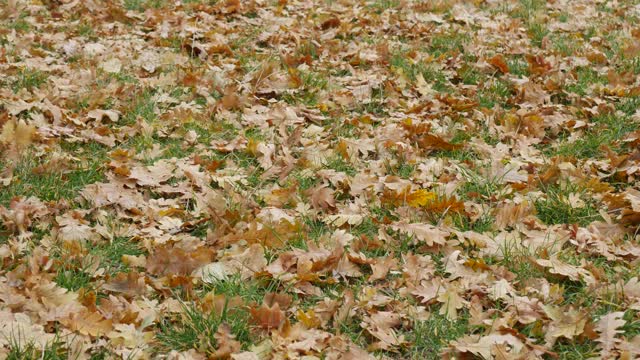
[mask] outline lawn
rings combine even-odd
[[[568,1],[250,0],[124,0],[112,1],[0,0],[0,359],[458,359],[640,358],[640,19],[638,1]]]

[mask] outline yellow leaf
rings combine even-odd
[[[296,316],[299,321],[308,328],[316,328],[321,325],[320,324],[320,319],[316,316],[314,311],[311,309],[307,311],[306,312],[301,309],[300,308],[297,312]]]
[[[0,134],[0,143],[7,145],[14,145],[18,150],[23,149],[31,143],[35,134],[36,128],[32,125],[27,125],[24,120],[20,120],[17,122],[14,120],[8,122],[4,125]]]
[[[426,206],[430,202],[436,199],[436,193],[428,191],[424,189],[420,189],[410,193],[407,197],[407,204],[414,207]]]

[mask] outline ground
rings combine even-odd
[[[248,359],[633,358],[640,356],[640,237],[640,190],[640,4],[636,1],[577,1],[235,0],[126,0],[122,1],[0,0],[0,359]]]

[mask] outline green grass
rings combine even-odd
[[[448,320],[444,315],[440,315],[436,308],[431,314],[430,318],[425,321],[414,320],[412,330],[406,334],[407,340],[411,342],[410,351],[406,355],[412,359],[441,359],[440,353],[448,346],[449,342],[469,333],[470,329],[468,322],[466,313],[459,314],[460,318],[455,321]]]
[[[454,32],[452,33],[439,33],[432,36],[429,43],[428,50],[429,53],[436,58],[442,55],[451,55],[455,53],[464,53],[464,45],[472,40],[471,39],[467,32]]]
[[[76,291],[80,289],[90,289],[92,286],[92,276],[88,271],[90,270],[76,261],[74,261],[59,268],[54,280],[58,286],[72,291]]]
[[[484,86],[477,92],[477,100],[480,107],[492,109],[497,105],[499,105],[503,108],[507,108],[511,107],[507,103],[508,98],[512,95],[513,89],[507,82],[499,79],[494,79],[493,81],[484,84]]]
[[[582,46],[581,41],[583,40],[564,34],[555,34],[549,38],[554,50],[558,51],[561,55],[565,57],[570,56],[576,53]]]
[[[135,94],[133,98],[129,103],[129,108],[123,111],[124,115],[122,121],[126,125],[130,125],[135,124],[138,118],[140,118],[149,123],[153,122],[157,117],[155,112],[157,105],[153,98],[155,91],[151,89],[143,89]]]
[[[502,183],[502,178],[497,176],[491,177],[486,177],[475,171],[462,168],[460,168],[462,176],[466,179],[464,181],[457,190],[461,197],[467,199],[472,198],[477,199],[474,201],[492,202],[499,196],[504,187]]]
[[[446,91],[449,87],[449,82],[444,73],[433,65],[422,62],[416,62],[411,59],[405,51],[397,51],[392,54],[389,63],[390,69],[394,70],[399,70],[412,81],[416,81],[417,77],[421,75],[427,83],[433,83],[434,90],[439,91]],[[451,46],[455,47],[455,43]]]
[[[509,72],[520,77],[525,76],[529,76],[529,66],[526,60],[521,57],[514,57],[506,60],[509,70]]]
[[[582,67],[575,70],[574,76],[575,82],[570,84],[565,87],[566,91],[577,94],[582,96],[587,95],[590,90],[590,87],[594,84],[606,84],[609,82],[605,76],[598,74],[595,70],[586,67]]]
[[[238,341],[242,342],[246,346],[251,342],[251,338],[249,326],[249,315],[248,311],[242,308],[228,309],[226,305],[221,315],[212,312],[208,314],[190,304],[183,303],[183,312],[179,318],[172,320],[165,318],[160,325],[160,331],[157,335],[157,339],[161,347],[168,349],[186,350],[191,349],[196,349],[203,352],[212,353],[218,348],[218,342],[215,338],[216,333],[222,324],[227,324]]]
[[[166,4],[165,0],[124,0],[124,7],[126,10],[139,11],[144,11],[151,8],[154,9],[158,9],[164,7]]]
[[[479,218],[474,221],[467,216],[462,215],[458,214],[453,214],[452,217],[455,226],[462,231],[472,231],[480,233],[492,232],[494,227],[495,222],[495,218],[487,212],[482,214]]]
[[[18,32],[27,32],[31,30],[31,25],[27,22],[25,18],[30,14],[22,10],[22,12],[20,12],[19,16],[12,20],[6,23],[7,27]]]
[[[104,179],[103,164],[106,154],[105,148],[95,142],[86,147],[89,154],[89,163],[83,166],[63,172],[58,171],[54,168],[44,173],[37,172],[40,166],[45,166],[49,160],[44,157],[36,157],[32,154],[23,157],[18,163],[13,172],[13,178],[10,185],[1,189],[0,194],[0,205],[7,205],[11,199],[17,196],[27,197],[34,196],[44,201],[56,201],[62,199],[73,199],[84,186]],[[0,170],[10,165],[0,163]]]
[[[58,360],[69,359],[70,353],[63,347],[63,343],[57,338],[53,341],[49,343],[43,348],[33,342],[24,343],[20,334],[16,334],[14,338],[9,339],[8,353],[6,355],[5,360]]]
[[[596,158],[601,157],[606,154],[601,150],[601,146],[605,145],[615,151],[621,151],[624,145],[619,142],[628,134],[638,129],[640,124],[626,116],[617,116],[613,114],[606,114],[591,119],[592,127],[576,140],[571,142],[561,140],[555,148],[545,148],[545,153],[549,156],[559,155],[564,156],[573,156],[577,158]],[[620,111],[632,113],[635,112],[640,102],[635,99],[633,100],[627,100],[619,105]]]
[[[357,172],[354,166],[348,162],[341,156],[337,155],[328,159],[324,166],[327,168],[332,169],[338,172],[343,172],[350,176],[354,176]]]
[[[534,18],[537,13],[543,11],[546,5],[546,0],[519,0],[517,5],[511,15],[512,17],[516,18],[520,18],[525,21],[529,21]]]
[[[399,0],[374,0],[371,4],[370,6],[380,12],[385,10],[397,8],[397,7],[401,5]]]
[[[600,208],[593,198],[588,196],[586,193],[575,185],[570,183],[558,185],[551,185],[543,188],[545,195],[535,200],[534,203],[537,213],[537,217],[546,224],[576,224],[584,226],[594,221],[601,219],[598,210]],[[583,207],[575,207],[569,203],[569,196],[572,194],[578,194],[580,198],[584,203]]]
[[[139,244],[126,237],[116,237],[110,242],[106,242],[96,244],[92,246],[89,252],[100,260],[100,266],[105,268],[108,273],[112,275],[121,272],[128,272],[129,268],[128,265],[122,262],[122,257],[125,255],[139,256],[144,254],[145,252]]]
[[[14,81],[12,82],[11,87],[14,93],[18,93],[20,90],[25,89],[29,91],[34,91],[32,90],[37,89],[47,81],[48,75],[44,72],[39,70],[26,68],[20,70],[15,77]]]

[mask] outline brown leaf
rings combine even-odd
[[[196,269],[211,262],[214,256],[213,250],[202,247],[189,251],[183,249],[178,247],[170,247],[166,244],[157,248],[148,258],[146,264],[147,271],[156,275],[190,275]]]
[[[239,341],[235,340],[235,336],[231,332],[231,328],[225,323],[221,323],[216,332],[213,336],[217,343],[217,349],[212,353],[210,358],[215,359],[228,359],[231,354],[239,352],[241,349],[242,345]]]
[[[61,323],[69,327],[71,331],[76,331],[83,335],[98,336],[104,335],[113,330],[112,321],[111,319],[105,319],[100,313],[94,312],[84,312],[80,313],[71,313],[68,318],[59,320]]]
[[[424,134],[419,137],[417,141],[418,146],[424,150],[433,151],[439,150],[450,151],[461,149],[463,145],[457,144],[453,144],[445,140],[441,137],[436,135],[430,134]]]
[[[595,341],[599,342],[602,350],[601,354],[602,358],[614,358],[613,351],[621,341],[621,339],[617,337],[624,332],[618,329],[626,324],[626,321],[622,317],[624,316],[624,312],[620,311],[621,312],[615,312],[602,316],[597,323],[595,329],[600,335]]]
[[[102,286],[103,289],[114,292],[122,293],[129,296],[133,296],[142,295],[146,293],[146,288],[145,279],[144,275],[139,274],[135,272],[123,273],[121,272],[116,275],[115,278],[110,279],[107,283]]]
[[[489,64],[490,64],[495,67],[501,72],[505,74],[509,73],[509,69],[507,64],[502,54],[497,54],[488,60]]]
[[[263,303],[258,309],[254,307],[250,308],[251,318],[252,322],[262,328],[266,330],[271,330],[280,328],[284,323],[286,319],[285,313],[280,309],[280,305],[276,302],[273,306],[270,307]]]
[[[309,190],[311,194],[311,200],[312,206],[316,209],[327,210],[331,209],[335,209],[334,190],[328,187],[324,184],[323,184]]]
[[[321,29],[324,30],[326,30],[332,28],[339,27],[341,23],[340,19],[336,17],[324,21],[321,25]]]

